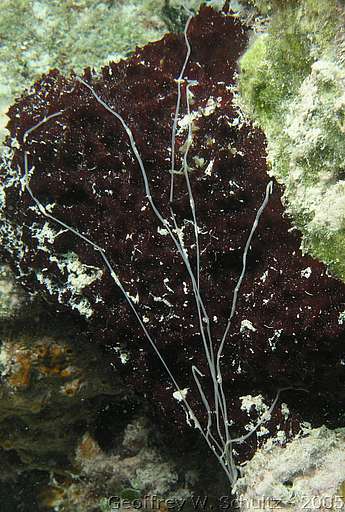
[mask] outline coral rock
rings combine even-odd
[[[304,510],[336,511],[344,509],[345,453],[345,434],[344,429],[330,430],[323,427],[318,429],[309,430],[306,436],[294,440],[285,447],[277,446],[265,446],[256,453],[254,457],[243,469],[243,476],[237,483],[238,500],[241,512],[249,512],[280,509],[290,512],[297,512]]]
[[[263,15],[267,12],[265,4],[270,4],[272,17],[265,30],[255,38],[241,60],[240,86],[243,104],[251,117],[256,119],[265,132],[268,142],[268,154],[271,172],[285,187],[284,197],[285,205],[295,224],[303,233],[303,250],[328,264],[331,271],[345,281],[345,192],[344,177],[345,155],[344,144],[345,78],[345,16],[344,3],[336,0],[303,0],[299,2],[280,2],[275,0],[266,2],[255,2]]]

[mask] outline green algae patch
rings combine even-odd
[[[286,107],[287,102],[297,94],[299,86],[309,73],[313,62],[330,50],[330,46],[336,35],[339,22],[335,2],[327,0],[316,1],[312,0],[306,0],[302,2],[289,1],[284,3],[275,2],[276,7],[267,33],[262,34],[257,37],[240,61],[241,71],[240,85],[243,98],[247,106],[256,118],[265,128],[269,128],[270,123],[278,121],[277,116],[282,115]],[[266,6],[262,11],[266,13],[268,9],[265,1]],[[259,9],[262,3],[258,2]]]
[[[240,62],[240,71],[239,83],[242,105],[249,116],[255,120],[264,130],[268,141],[268,159],[271,174],[285,187],[284,199],[286,208],[297,226],[304,234],[303,249],[328,264],[333,273],[345,280],[345,62],[344,5],[332,0],[306,0],[298,2],[293,0],[286,2],[269,2],[270,10],[265,2],[256,2],[256,7],[265,16],[269,11],[273,13],[266,32],[256,35]]]

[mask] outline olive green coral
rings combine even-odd
[[[345,35],[344,30],[345,4],[332,0],[310,0],[296,1],[290,0],[286,2],[271,2],[272,17],[266,32],[257,36],[241,60],[240,88],[243,107],[263,128],[268,140],[268,158],[272,174],[285,186],[284,198],[288,212],[292,215],[297,226],[304,234],[303,249],[327,263],[333,272],[345,280]],[[267,1],[265,3],[262,13],[267,15]],[[257,2],[258,10],[263,7]]]

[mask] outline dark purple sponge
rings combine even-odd
[[[212,385],[201,340],[198,316],[190,276],[171,238],[154,213],[145,194],[143,178],[127,133],[119,120],[96,100],[89,88],[74,76],[67,78],[55,70],[46,75],[10,108],[10,135],[1,169],[1,252],[28,291],[43,293],[61,307],[85,317],[84,335],[113,353],[114,364],[137,390],[148,395],[161,414],[182,428],[186,418],[172,396],[175,390],[119,287],[115,284],[102,257],[93,246],[41,213],[25,186],[24,157],[27,153],[30,190],[47,211],[101,247],[182,389],[188,387],[188,397],[196,413],[204,417],[202,403],[190,370],[193,364],[206,376],[201,378],[206,395],[212,403]],[[262,215],[248,253],[247,268],[221,362],[224,388],[229,399],[229,419],[235,422],[235,432],[248,421],[247,415],[240,409],[241,395],[262,393],[271,398],[282,387],[303,388],[309,391],[307,400],[300,400],[301,391],[289,392],[284,399],[301,414],[322,420],[344,402],[345,358],[345,285],[327,274],[325,266],[300,252],[301,237],[284,214],[280,187],[276,184]],[[176,170],[182,166],[189,121],[192,128],[192,144],[188,153],[189,177],[196,207],[200,252],[200,291],[209,316],[215,351],[227,325],[234,288],[242,269],[242,253],[267,186],[265,143],[261,133],[243,120],[234,104],[236,63],[246,44],[248,36],[236,18],[204,7],[191,22],[188,33],[192,53],[183,76],[198,83],[189,84],[191,116],[187,117],[186,80],[182,81],[181,111],[176,136]],[[172,211],[183,240],[194,273],[198,264],[193,219],[184,173],[175,173],[173,202],[169,202],[170,188],[171,137],[177,97],[177,81],[187,51],[183,35],[168,35],[158,42],[137,50],[130,59],[104,67],[99,75],[87,69],[82,78],[107,105],[122,116],[132,133],[144,166],[155,205],[173,228]],[[55,117],[23,136],[47,116],[61,112]]]

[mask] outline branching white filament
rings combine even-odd
[[[180,111],[181,97],[181,85],[183,81],[183,76],[190,57],[191,52],[191,48],[190,43],[188,37],[188,29],[191,21],[193,17],[193,14],[190,14],[187,20],[184,30],[184,36],[187,50],[184,62],[179,75],[177,79],[177,99],[174,117],[172,130],[171,147],[171,168],[170,170],[171,174],[170,195],[169,200],[171,204],[173,202],[174,190],[174,184],[175,162],[175,150],[176,138],[177,124]]]
[[[188,193],[193,222],[196,253],[196,273],[192,269],[187,251],[183,244],[172,205],[174,196],[175,150],[177,124],[181,106],[182,94],[181,85],[191,53],[191,46],[188,39],[187,32],[192,16],[187,21],[184,33],[187,50],[186,57],[177,81],[177,100],[172,130],[171,147],[171,165],[170,200],[171,221],[164,217],[153,199],[145,167],[132,132],[124,118],[102,99],[92,86],[81,78],[75,79],[89,90],[95,101],[120,122],[128,137],[130,146],[141,172],[146,198],[159,223],[166,229],[184,264],[191,282],[196,306],[203,349],[213,385],[213,405],[208,398],[202,385],[203,373],[193,364],[191,371],[207,415],[207,424],[203,427],[191,408],[187,399],[138,312],[135,303],[131,300],[104,249],[82,233],[51,214],[47,210],[34,194],[30,186],[30,181],[34,167],[30,167],[28,150],[24,149],[24,183],[27,191],[41,214],[69,231],[89,245],[101,256],[114,282],[120,289],[136,318],[145,336],[157,355],[172,383],[181,398],[181,402],[188,417],[192,419],[228,477],[230,484],[234,485],[238,473],[233,454],[233,444],[243,442],[259,428],[266,419],[262,418],[251,431],[237,438],[231,436],[227,402],[223,387],[221,361],[226,340],[236,309],[239,292],[246,273],[247,258],[250,247],[261,216],[268,203],[273,187],[272,181],[268,183],[263,201],[257,212],[243,251],[242,262],[242,271],[234,289],[230,313],[226,328],[216,353],[212,336],[210,321],[202,297],[200,286],[200,247],[196,208],[189,174],[188,155],[192,142],[192,131],[189,96],[190,88],[197,83],[186,79],[186,104],[188,120],[188,132],[182,162],[182,168]],[[29,144],[28,140],[30,135],[46,123],[63,114],[61,110],[44,118],[25,132],[23,139],[24,144]],[[268,412],[271,413],[276,405],[282,390],[279,390]],[[213,416],[217,422],[213,427]]]

